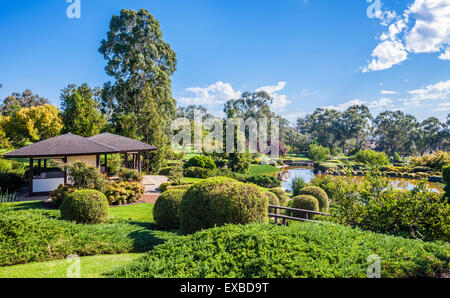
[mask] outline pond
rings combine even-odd
[[[282,169],[281,179],[282,177],[282,188],[289,191],[292,191],[292,183],[295,178],[300,177],[307,183],[310,183],[312,179],[320,175],[314,174],[313,168],[297,167],[286,167]],[[391,184],[394,189],[405,189],[410,190],[414,188],[416,184],[420,182],[420,180],[411,179],[395,178],[388,178]],[[443,190],[438,185],[431,183],[427,183],[427,186],[432,190],[437,192],[441,192]],[[363,181],[364,177],[356,176],[351,179],[359,182]]]

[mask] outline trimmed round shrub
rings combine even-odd
[[[303,188],[300,192],[299,195],[309,195],[315,197],[319,203],[319,207],[320,211],[325,212],[327,212],[329,207],[329,199],[327,194],[324,190],[319,187],[313,186]]]
[[[278,197],[273,193],[268,191],[266,191],[267,198],[268,200],[268,204],[271,205],[278,206],[280,205]],[[275,213],[276,209],[274,208],[269,208],[269,213]]]
[[[167,183],[162,183],[159,188],[161,191],[161,192],[165,192],[172,184],[171,182],[165,182]]]
[[[59,185],[57,189],[56,189],[50,194],[50,198],[52,202],[55,206],[59,207],[68,196],[72,193],[76,191],[76,190],[73,186],[67,185]]]
[[[193,184],[184,184],[180,185],[173,185],[168,187],[167,190],[167,191],[170,190],[185,190],[189,189],[192,185]]]
[[[135,203],[139,201],[143,195],[145,191],[144,187],[141,183],[135,182],[128,182],[122,181],[124,182],[112,182],[108,184],[105,188],[105,195],[108,200],[110,205],[119,205]]]
[[[181,189],[172,189],[165,192],[159,197],[154,206],[153,212],[153,216],[156,224],[159,229],[167,230],[172,229],[179,229],[179,206],[186,191]]]
[[[204,179],[208,178],[211,174],[211,170],[205,169],[207,168],[195,167],[188,167],[190,168],[186,168],[183,172],[183,175],[186,177],[193,178],[197,178]]]
[[[185,164],[185,168],[196,167],[203,168],[207,169],[212,170],[216,169],[216,165],[213,160],[212,158],[202,155],[197,155],[189,159]]]
[[[314,197],[309,195],[301,195],[294,198],[292,206],[297,209],[308,210],[312,211],[319,212],[319,204],[318,200]],[[303,218],[307,218],[307,216],[310,220],[313,216],[312,214],[308,214],[305,212],[300,212],[294,211],[294,216]]]
[[[252,176],[245,179],[245,182],[255,184],[261,187],[267,188],[271,188],[280,187],[281,185],[281,181],[275,177],[274,176],[264,175],[259,175],[255,176]]]
[[[268,203],[267,196],[263,190],[256,186],[251,184],[246,184],[233,179],[221,177],[217,177],[208,179],[202,182],[194,184],[185,194],[180,206],[180,228],[185,233],[193,233],[200,230],[222,225],[227,224],[246,224],[254,222],[268,222]]]
[[[279,200],[280,205],[285,207],[288,202],[289,198],[284,190],[283,190],[279,188],[273,188],[269,190],[269,191],[277,196]]]
[[[159,172],[159,175],[164,176],[168,176],[170,173],[173,167],[164,167],[166,168],[162,168]]]
[[[63,202],[60,207],[62,219],[72,221],[83,224],[97,224],[107,221],[109,210],[109,204],[105,195],[97,190],[86,190],[77,191],[69,195]]]

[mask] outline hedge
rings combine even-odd
[[[309,195],[302,195],[295,197],[293,200],[293,208],[312,211],[319,212],[319,204],[318,200],[314,197]],[[307,212],[300,212],[294,211],[294,216],[303,218],[307,218],[311,219],[314,215],[306,213]]]
[[[186,192],[180,206],[180,228],[185,233],[192,233],[200,230],[222,225],[229,223],[238,224],[247,224],[253,222],[267,222],[268,210],[268,204],[267,197],[264,191],[258,187],[250,184],[246,184],[229,178],[218,177],[216,178],[211,178],[195,184]]]
[[[299,195],[308,195],[312,196],[316,198],[319,204],[319,208],[321,212],[327,212],[329,207],[329,199],[327,194],[324,190],[319,187],[313,186],[303,188],[300,192]]]
[[[185,194],[186,190],[178,189],[173,189],[165,192],[159,197],[155,204],[153,211],[153,216],[156,224],[159,229],[179,229],[179,207],[184,194]]]
[[[95,190],[81,190],[70,194],[63,202],[60,207],[61,213],[61,218],[67,220],[85,224],[97,224],[108,220],[109,208],[108,200],[104,194]]]
[[[278,197],[280,205],[282,206],[286,206],[288,202],[289,198],[284,190],[283,190],[279,188],[273,188],[269,190],[269,191],[273,193]]]

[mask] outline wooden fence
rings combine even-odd
[[[285,225],[287,224],[287,220],[290,220],[304,222],[320,222],[310,219],[311,215],[331,216],[331,214],[320,212],[313,211],[309,210],[298,209],[294,208],[286,207],[281,206],[269,205],[269,210],[273,210],[276,212],[267,214],[270,218],[274,218],[276,223],[279,223],[279,219],[281,219],[281,223]],[[281,214],[280,215],[279,210],[284,210],[296,212],[300,212],[304,214],[304,218],[302,217],[297,217]]]

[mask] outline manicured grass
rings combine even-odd
[[[297,161],[310,161],[309,156],[308,158],[307,154],[294,154],[292,153],[287,155],[289,156],[283,159],[287,159]]]
[[[204,179],[198,178],[194,178],[184,177],[182,181],[183,182],[193,182],[195,183],[200,182],[206,180]]]
[[[0,278],[66,278],[68,269],[71,264],[65,259],[53,261],[37,263],[33,263],[4,267],[0,267]],[[81,257],[80,260],[81,278],[105,278],[104,274],[124,265],[143,256],[143,253],[137,253],[133,254],[104,255],[85,257]]]
[[[250,176],[267,175],[275,176],[279,171],[280,170],[276,167],[272,165],[251,165],[249,170],[249,174]]]
[[[253,224],[245,226],[230,225],[202,231],[195,234],[170,240],[148,252],[145,256],[112,273],[112,277],[175,278],[290,278],[295,277],[322,278],[367,278],[367,270],[375,261],[368,256],[379,256],[381,274],[382,278],[440,277],[449,273],[450,245],[442,242],[438,243],[426,242],[384,235],[329,223],[297,223],[287,227],[268,224]]]
[[[134,205],[124,206],[110,208],[110,219],[121,219],[128,220],[136,222],[149,223],[154,223],[153,216],[153,205],[149,204],[138,204]]]

